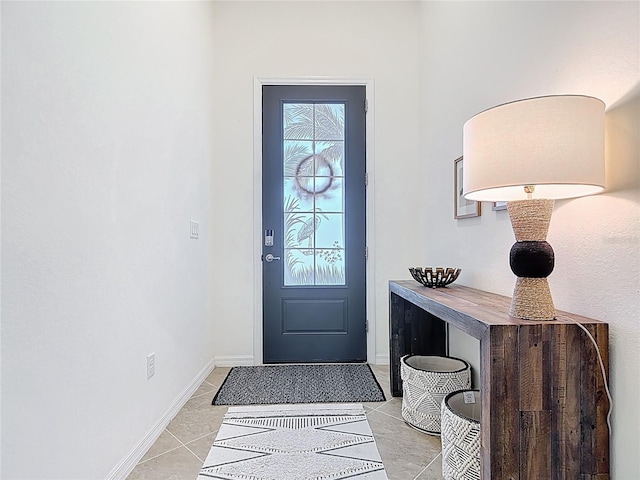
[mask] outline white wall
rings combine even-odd
[[[607,105],[606,132],[607,190],[603,195],[557,202],[548,238],[556,253],[556,267],[549,279],[556,308],[607,321],[610,325],[610,379],[614,401],[612,446],[612,478],[628,480],[640,477],[636,456],[640,450],[640,416],[636,401],[640,394],[640,347],[640,170],[640,6],[639,2],[424,2],[421,11],[421,133],[426,161],[422,170],[431,198],[443,198],[442,202],[432,202],[425,194],[426,220],[440,235],[428,237],[424,250],[431,263],[463,267],[460,283],[510,296],[515,278],[508,267],[508,251],[514,240],[506,211],[494,212],[486,202],[481,217],[454,221],[452,211],[452,161],[462,153],[462,128],[465,121],[482,110],[504,102],[540,95],[568,93],[591,95],[602,99]],[[452,332],[452,354],[472,359],[477,369],[478,343],[461,332]]]
[[[212,268],[210,241],[212,134],[212,13],[210,2],[2,2],[2,479],[104,479],[152,429],[213,358],[213,327],[210,295]],[[156,352],[156,375],[146,380],[146,354]],[[189,219],[200,221],[200,240],[189,240]]]
[[[375,159],[375,165],[370,174],[375,180],[375,188],[369,188],[368,195],[374,195],[375,213],[375,231],[367,241],[375,246],[375,255],[369,259],[368,268],[375,268],[375,312],[368,312],[370,321],[376,315],[377,327],[376,350],[381,356],[388,355],[388,279],[408,277],[407,267],[422,262],[415,254],[421,252],[426,225],[416,220],[423,216],[424,206],[416,198],[424,180],[413,174],[426,159],[420,149],[418,87],[418,4],[414,2],[216,2],[215,42],[221,47],[214,53],[218,74],[215,80],[217,123],[215,138],[219,158],[223,159],[214,187],[215,203],[223,207],[216,214],[215,230],[219,233],[215,243],[218,273],[214,297],[217,308],[225,322],[219,325],[220,341],[216,346],[216,357],[228,361],[248,359],[258,361],[253,348],[254,312],[262,308],[250,295],[254,270],[262,268],[254,256],[256,241],[253,228],[254,214],[253,116],[253,78],[307,77],[311,76],[368,77],[375,80]]]

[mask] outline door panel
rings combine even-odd
[[[346,299],[326,299],[310,298],[308,299],[283,299],[283,326],[282,330],[284,334],[291,333],[339,333],[344,334],[348,333],[347,326],[347,304]]]
[[[366,361],[365,208],[365,86],[263,86],[263,227],[266,235],[263,244],[263,349],[264,363]],[[273,232],[273,243],[268,242],[266,234]]]

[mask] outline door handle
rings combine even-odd
[[[277,257],[270,253],[269,253],[264,256],[264,260],[269,263],[275,260],[281,260],[281,257],[277,256]]]

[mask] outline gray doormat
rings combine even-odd
[[[377,402],[386,400],[383,392],[368,364],[315,364],[311,365],[277,365],[242,367],[233,367],[211,403],[214,405],[253,405],[268,404]]]

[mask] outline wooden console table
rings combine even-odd
[[[556,320],[547,322],[519,320],[508,315],[510,298],[454,284],[445,288],[433,289],[424,287],[412,280],[390,282],[390,347],[392,396],[402,396],[402,387],[399,372],[399,358],[405,354],[442,355],[447,351],[445,323],[450,324],[480,340],[481,440],[482,478],[486,480],[575,480],[609,480],[609,435],[606,419],[609,406],[596,350],[589,338],[574,322],[582,323],[597,341],[608,376],[608,324],[581,316],[558,311]]]

